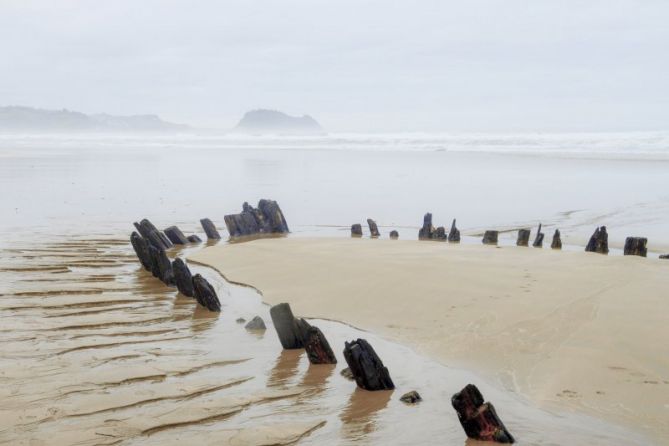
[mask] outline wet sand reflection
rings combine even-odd
[[[280,386],[287,385],[291,378],[295,377],[298,371],[299,364],[304,351],[302,348],[298,350],[282,350],[278,357],[276,362],[270,373],[267,383],[268,386]]]
[[[343,423],[342,428],[342,434],[345,439],[355,440],[361,438],[376,430],[377,415],[387,406],[394,391],[366,391],[357,387],[352,393],[348,403],[340,415],[340,419]]]

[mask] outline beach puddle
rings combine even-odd
[[[336,321],[309,320],[326,334],[340,362],[335,366],[312,366],[302,350],[283,351],[269,318],[269,308],[254,289],[228,283],[211,269],[191,264],[191,268],[207,277],[215,285],[223,308],[220,314],[209,312],[152,277],[131,259],[132,250],[124,235],[77,237],[42,236],[30,241],[13,241],[0,255],[0,344],[0,445],[172,445],[195,444],[264,445],[384,444],[401,445],[426,444],[472,445],[480,444],[466,439],[450,403],[451,394],[474,382],[495,406],[499,414],[520,445],[648,445],[645,438],[598,420],[577,414],[550,413],[532,406],[522,397],[487,382],[468,371],[447,367],[415,353],[410,349]],[[394,391],[366,392],[339,374],[346,366],[342,353],[344,341],[365,337],[381,356],[397,387]],[[237,318],[249,320],[259,314],[269,328],[264,332],[247,332]],[[401,394],[416,389],[425,401],[411,406],[399,401]],[[169,251],[170,257],[183,256],[207,246],[203,244]]]

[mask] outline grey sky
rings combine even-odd
[[[669,118],[669,0],[581,1],[481,0],[453,1],[275,0],[205,1],[149,0],[0,0],[0,105],[21,105],[120,114],[155,113],[174,121],[220,128],[233,126],[246,109],[275,108],[294,114],[310,113],[331,131],[499,131],[668,130]]]

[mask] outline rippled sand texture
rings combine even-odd
[[[409,350],[343,324],[327,321],[313,321],[327,334],[341,363],[336,366],[310,366],[303,351],[282,351],[269,319],[268,312],[253,289],[228,284],[208,268],[192,268],[208,277],[217,288],[223,307],[222,314],[210,313],[156,280],[140,268],[125,237],[106,236],[96,237],[32,237],[30,241],[13,240],[0,254],[0,444],[9,445],[197,445],[368,444],[477,444],[466,440],[449,403],[450,395],[469,382],[476,382],[487,397],[493,401],[510,430],[519,438],[519,444],[647,444],[644,439],[593,419],[565,414],[557,416],[533,408],[521,398],[490,385],[470,373],[444,367]],[[389,366],[398,389],[394,392],[365,392],[339,374],[345,366],[341,352],[345,340],[363,336],[370,340]],[[248,333],[236,319],[242,317],[248,320],[259,313],[269,325],[267,333]],[[426,399],[420,406],[410,407],[398,401],[401,393],[416,388]],[[189,254],[202,248],[170,251],[170,256]]]

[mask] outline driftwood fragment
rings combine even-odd
[[[362,228],[361,224],[353,224],[351,227],[351,236],[354,237],[361,237],[362,235]]]
[[[498,416],[492,404],[488,402],[484,402],[484,398],[476,386],[469,384],[453,396],[451,400],[452,404],[458,415],[459,420],[467,436],[472,439],[486,441],[493,441],[501,443],[514,443],[514,438],[508,431]]]
[[[254,318],[245,325],[245,329],[251,331],[262,331],[266,330],[266,326],[263,319],[259,316],[255,316]]]
[[[553,249],[560,250],[562,249],[561,235],[559,230],[557,229],[556,229],[553,236],[551,244],[551,248]]]
[[[259,234],[288,233],[289,231],[285,218],[279,206],[276,201],[263,199],[258,202],[258,208],[254,208],[245,202],[242,207],[242,212],[238,214],[232,214],[224,216],[226,225],[231,237],[238,237]]]
[[[302,335],[298,330],[296,320],[288,303],[280,303],[270,308],[270,315],[282,346],[285,349],[299,349],[304,347],[302,339]]]
[[[647,238],[641,237],[627,237],[625,242],[624,249],[624,255],[634,255],[643,257],[647,257]]]
[[[541,232],[542,226],[541,222],[538,228],[537,233],[533,242],[533,247],[537,248],[541,248],[543,245],[544,235],[545,234]]]
[[[169,286],[175,285],[174,273],[172,267],[172,265],[164,249],[155,248],[152,244],[149,248],[152,262],[152,274],[164,283]]]
[[[591,237],[585,249],[586,252],[594,252],[602,254],[608,254],[609,250],[608,245],[608,235],[605,225],[597,228]]]
[[[188,242],[191,243],[197,244],[202,243],[202,241],[199,236],[198,236],[194,234],[187,237]]]
[[[208,218],[204,218],[200,220],[200,222],[202,227],[206,234],[208,239],[213,240],[217,240],[221,238],[221,237],[213,222]]]
[[[151,255],[149,251],[149,245],[146,239],[141,236],[137,231],[133,231],[130,238],[131,243],[136,254],[142,265],[147,271],[151,271],[152,260],[151,259]]]
[[[358,386],[363,389],[373,391],[394,389],[394,384],[387,369],[370,344],[365,339],[357,339],[357,340],[345,343],[344,357],[351,371]]]
[[[184,295],[188,297],[194,297],[195,294],[191,272],[185,262],[180,258],[176,258],[172,264],[172,268],[174,272],[174,276],[176,285],[179,292]]]
[[[458,228],[456,226],[456,219],[453,219],[449,234],[448,235],[448,240],[449,242],[458,243],[460,242],[460,232]]]
[[[168,239],[174,244],[184,245],[188,243],[188,240],[181,230],[176,226],[171,226],[163,230]]]
[[[389,235],[391,239],[395,240],[399,238],[399,234],[397,230],[392,230]]]
[[[203,277],[199,274],[195,274],[192,279],[195,297],[199,304],[213,312],[221,312],[221,307],[220,302],[212,285]]]
[[[531,232],[530,229],[519,229],[518,232],[517,240],[516,245],[519,246],[527,247],[529,244],[529,240]]]
[[[311,364],[336,364],[337,360],[327,340],[322,332],[319,328],[309,324],[303,319],[301,319],[305,328],[303,335],[303,344],[309,360]]]
[[[400,401],[401,401],[407,404],[415,404],[421,401],[422,401],[422,397],[420,395],[417,391],[411,391],[404,394],[400,397]]]
[[[486,230],[482,241],[483,244],[492,245],[497,245],[498,243],[498,231],[494,230]]]
[[[419,240],[428,240],[432,238],[435,230],[432,224],[432,214],[427,212],[424,216],[423,226],[419,231]]]
[[[370,230],[370,235],[372,238],[376,238],[380,236],[380,235],[376,222],[370,218],[367,219],[368,226]]]

